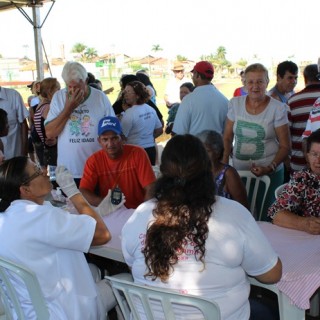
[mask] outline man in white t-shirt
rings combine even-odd
[[[28,128],[27,119],[29,114],[27,109],[24,104],[21,96],[17,90],[0,87],[0,108],[7,112],[9,127],[9,131],[7,136],[1,138],[4,146],[4,153],[5,159],[9,159],[16,156],[27,155],[28,151]]]
[[[112,108],[109,100],[103,92],[91,87],[87,85],[87,71],[79,62],[67,62],[62,71],[62,77],[65,82],[67,87],[56,92],[52,99],[49,112],[45,124],[46,134],[48,138],[53,138],[58,137],[58,155],[57,164],[66,166],[73,175],[78,186],[82,175],[85,162],[89,156],[100,149],[96,134],[98,126],[99,120],[106,116],[114,116],[114,112]]]
[[[166,105],[169,109],[175,104],[181,102],[180,97],[180,86],[187,81],[184,76],[184,66],[181,62],[177,61],[175,61],[172,69],[174,76],[174,78],[170,79],[167,84],[164,98]]]

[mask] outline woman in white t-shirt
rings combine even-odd
[[[237,170],[245,170],[250,171],[255,175],[259,177],[265,175],[269,175],[271,182],[266,197],[263,210],[262,220],[267,220],[267,211],[270,206],[275,200],[274,193],[276,188],[282,184],[284,180],[284,171],[283,164],[289,155],[290,147],[290,138],[287,113],[288,107],[286,104],[274,99],[266,94],[266,90],[269,82],[268,70],[260,63],[255,63],[247,67],[245,71],[245,83],[248,94],[245,96],[234,97],[229,101],[228,112],[224,132],[224,150],[223,163],[229,163],[229,157],[232,156],[233,167]],[[261,201],[261,195],[258,189],[258,202]]]
[[[126,85],[124,90],[125,110],[122,117],[121,122],[122,131],[128,144],[137,145],[145,149],[149,157],[151,164],[155,166],[156,156],[155,138],[161,135],[163,131],[163,127],[154,109],[147,104],[146,103],[150,97],[145,85],[138,81],[133,81]]]
[[[162,154],[161,165],[161,175],[156,182],[153,199],[141,204],[135,211],[122,230],[122,249],[127,264],[131,267],[134,281],[139,284],[173,289],[181,293],[196,295],[215,301],[220,307],[222,319],[229,320],[249,319],[250,309],[248,297],[250,292],[249,275],[264,283],[274,283],[280,280],[282,267],[281,262],[248,210],[237,202],[215,195],[215,185],[212,174],[210,160],[204,147],[199,139],[191,135],[176,135],[168,142]],[[189,308],[180,309],[176,306],[177,319],[203,319],[197,309]],[[161,310],[158,305],[154,305],[154,310],[161,319]]]
[[[138,81],[142,82],[146,87],[147,91],[148,91],[150,96],[150,100],[156,105],[157,105],[156,99],[157,93],[155,88],[153,84],[150,79],[149,75],[145,72],[142,71],[138,71],[136,74]]]
[[[0,242],[5,245],[0,245],[0,256],[29,268],[35,273],[39,282],[52,320],[88,319],[93,320],[105,320],[107,311],[115,306],[116,302],[111,289],[106,282],[102,280],[95,283],[83,253],[88,251],[91,245],[102,245],[111,239],[111,235],[100,215],[93,210],[80,193],[75,184],[72,175],[63,167],[59,167],[56,171],[56,179],[62,189],[80,214],[72,214],[60,208],[53,206],[45,199],[50,192],[52,187],[48,177],[39,165],[32,162],[29,158],[21,156],[6,160],[0,167]],[[22,282],[11,279],[15,288],[19,292],[21,305],[25,315],[29,319],[35,319],[35,315],[31,301]]]

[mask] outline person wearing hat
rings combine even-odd
[[[184,76],[184,65],[179,61],[175,61],[172,69],[174,76],[174,78],[170,79],[166,87],[164,98],[166,105],[169,109],[175,104],[181,102],[179,92],[180,94],[180,87],[184,82],[185,84],[186,80]]]
[[[91,205],[97,207],[110,191],[111,193],[111,203],[121,201],[124,194],[126,200],[124,204],[126,208],[136,208],[143,202],[149,198],[150,190],[151,186],[155,180],[155,176],[148,156],[144,149],[140,147],[124,143],[121,126],[117,117],[108,116],[101,119],[98,126],[98,139],[101,149],[90,156],[85,163],[83,174],[80,184],[80,191]]]
[[[228,109],[228,100],[211,82],[214,75],[214,69],[212,64],[207,61],[201,61],[196,64],[191,72],[193,74],[192,79],[195,87],[194,91],[186,96],[181,103],[176,116],[172,132],[174,134],[189,134],[196,135],[206,130],[213,130],[221,134],[223,133],[224,126]]]
[[[41,81],[33,81],[31,84],[27,85],[27,89],[28,87],[31,91],[32,95],[31,94],[28,98],[28,104],[30,108],[36,108],[40,101],[39,97],[40,89],[40,85]]]

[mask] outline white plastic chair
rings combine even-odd
[[[151,299],[153,304],[155,301],[161,303],[163,309],[164,315],[161,316],[161,319],[165,319],[172,320],[176,319],[173,304],[196,307],[203,315],[203,319],[209,320],[217,320],[221,319],[219,306],[214,302],[192,295],[184,295],[164,289],[154,287],[137,285],[135,283],[113,277],[106,276],[111,285],[121,310],[124,316],[125,320],[130,319],[130,315],[132,315],[132,319],[136,320],[140,320],[139,312],[136,305],[138,298],[140,301],[147,319],[152,320],[156,319],[152,310],[152,304],[149,303]],[[125,302],[123,297],[127,300]]]
[[[160,175],[161,174],[159,165],[155,165],[153,166],[152,167],[153,171],[157,179]]]
[[[238,172],[246,188],[248,199],[250,206],[250,210],[254,217],[259,221],[261,220],[263,207],[270,184],[270,177],[266,175],[259,177],[256,176],[250,171],[239,170]],[[260,186],[261,188],[264,184],[264,193],[262,197],[262,201],[259,205],[259,209],[257,209],[256,204],[256,202],[257,194]]]
[[[275,198],[277,199],[279,195],[280,195],[284,188],[287,184],[288,183],[286,183],[281,185],[275,189]]]
[[[251,285],[264,288],[273,292],[276,294],[278,299],[279,313],[280,320],[301,320],[305,319],[305,310],[301,309],[299,309],[291,303],[291,300],[277,288],[275,284],[264,284],[260,282],[254,278],[250,277],[248,277]]]
[[[49,319],[49,312],[41,289],[38,280],[36,276],[32,271],[27,268],[12,262],[0,257],[0,290],[1,298],[3,302],[5,311],[5,319],[12,319],[11,308],[15,310],[19,320],[27,319],[21,307],[21,302],[20,304],[19,298],[14,286],[9,279],[10,275],[17,277],[24,283],[29,294],[31,302],[33,306],[37,319]]]

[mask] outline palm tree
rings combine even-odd
[[[152,46],[151,51],[154,51],[156,54],[158,51],[162,51],[163,50],[160,46],[159,44],[156,44]],[[148,64],[149,74],[151,77],[151,73],[150,60],[150,55],[148,55]]]
[[[177,61],[181,61],[181,62],[189,60],[186,58],[188,57],[186,57],[182,55],[177,55],[176,58]]]
[[[219,46],[217,49],[216,54],[216,58],[219,60],[226,60],[226,48],[222,46]]]
[[[151,51],[154,51],[156,54],[159,50],[160,51],[164,50],[159,46],[161,45],[158,44],[154,45],[153,44]]]
[[[246,60],[242,58],[241,57],[239,61],[237,61],[237,64],[243,67],[244,69],[246,67],[248,63],[247,60]]]
[[[231,64],[226,58],[226,53],[227,55],[226,48],[222,46],[219,46],[214,56],[214,64],[217,68],[217,72],[219,70],[223,71],[223,69],[228,68],[232,65]]]
[[[94,48],[86,48],[85,53],[84,51],[84,55],[86,59],[86,61],[91,62],[92,62],[92,60],[98,56],[97,50]]]
[[[87,46],[85,44],[81,43],[76,43],[72,48],[71,52],[77,54],[77,59],[82,60],[86,59],[85,58],[84,52],[87,48]]]

